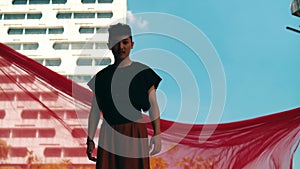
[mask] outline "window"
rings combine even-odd
[[[12,3],[14,5],[22,5],[27,4],[27,0],[13,0]]]
[[[81,34],[93,34],[94,32],[94,28],[80,28],[79,31]]]
[[[97,18],[112,18],[113,14],[112,12],[109,12],[105,13],[97,13]]]
[[[43,92],[42,94],[41,92],[42,100],[47,101],[54,101],[58,99],[58,95],[54,92]],[[57,62],[58,65],[56,66],[59,66],[61,62],[61,60],[60,59],[56,59],[59,61],[59,65]],[[47,63],[47,58],[46,60],[46,65]],[[46,66],[48,66],[47,64]]]
[[[41,119],[50,119],[51,117],[50,112],[47,111],[49,110],[44,110],[39,112],[40,118]]]
[[[82,147],[83,148],[79,148],[75,147],[77,148],[64,148],[64,157],[86,157],[86,153],[84,152],[86,152],[86,148]]]
[[[47,157],[61,157],[61,154],[62,150],[63,149],[59,148],[48,147],[44,149],[44,156]]]
[[[49,28],[48,33],[49,34],[62,34],[64,32],[64,28]]]
[[[63,119],[64,119],[64,115],[65,111],[63,110],[56,110],[55,113],[56,115]]]
[[[38,49],[38,46],[40,46],[36,43],[32,44],[23,44],[23,50],[34,50]]]
[[[41,29],[37,29],[33,28],[32,29],[28,28],[26,29],[25,30],[25,34],[46,34],[46,30],[48,29],[45,28]]]
[[[34,129],[15,129],[14,128],[12,137],[17,138],[29,138],[36,137],[36,130]]]
[[[67,0],[52,0],[52,4],[66,4]]]
[[[53,46],[54,49],[57,50],[68,50],[69,48],[69,43],[54,43]]]
[[[93,43],[78,42],[73,42],[75,43],[71,43],[71,49],[79,50],[84,49],[93,49]]]
[[[96,28],[96,33],[108,33],[108,28]]]
[[[66,77],[73,81],[80,83],[84,83],[89,81],[92,77],[89,75],[70,75]],[[67,118],[71,118],[73,117],[72,114],[68,113],[70,114],[67,114]],[[75,118],[77,118],[77,116],[78,115],[74,114]]]
[[[86,4],[91,3],[95,3],[96,0],[81,0],[81,3]]]
[[[10,129],[5,129],[1,128],[0,131],[0,138],[9,138],[10,136],[10,131],[11,133]]]
[[[55,136],[55,129],[38,129],[38,134],[40,135],[37,135],[41,138],[50,138]]]
[[[92,59],[88,58],[79,58],[77,61],[77,65],[80,66],[92,66]]]
[[[15,94],[13,93],[4,93],[6,94],[1,94],[0,96],[0,100],[3,101],[13,101],[15,97]]]
[[[96,49],[108,49],[108,48],[106,43],[96,43]]]
[[[43,65],[44,59],[34,59],[35,61]]]
[[[56,19],[71,19],[72,15],[72,13],[58,13],[56,17],[58,18]]]
[[[66,111],[66,118],[69,119],[77,119],[77,115],[76,111],[72,110],[68,110],[70,111]],[[71,79],[74,77],[72,74]]]
[[[26,93],[17,93],[16,96],[17,96],[17,100],[20,101],[33,101],[33,98],[29,95]]]
[[[10,157],[26,157],[28,150],[27,148],[21,147],[12,147],[9,151]]]
[[[4,19],[7,20],[14,20],[25,19],[25,14],[4,14]]]
[[[114,1],[112,0],[98,0],[98,3],[112,3]]]
[[[21,44],[5,44],[8,46],[14,49],[15,50],[21,50]]]
[[[2,14],[0,14],[0,20],[2,20]]]
[[[60,66],[61,62],[61,59],[45,59],[45,66]]]
[[[36,14],[27,14],[27,19],[41,19],[42,15],[43,14],[40,13]]]
[[[0,110],[0,119],[4,119],[6,112],[5,114],[5,110]],[[1,133],[1,132],[0,131],[0,133]]]
[[[85,138],[87,134],[85,130],[82,128],[76,128],[71,130],[73,131],[71,133],[74,138]]]
[[[18,35],[23,34],[23,28],[11,28],[9,29],[8,30],[8,34],[11,35]]]
[[[37,111],[33,110],[23,110],[21,114],[22,119],[37,119],[38,117],[38,111],[36,110]]]
[[[89,115],[86,111],[80,110],[66,110],[65,112],[67,120],[68,119],[87,119]],[[86,76],[90,79],[92,77],[90,76]]]
[[[111,59],[109,58],[104,58],[102,59],[95,59],[95,66],[103,66],[111,64]]]
[[[5,83],[14,83],[14,80],[12,80],[5,75],[0,75],[0,82],[4,84]],[[1,95],[4,95],[4,93],[1,93]],[[1,61],[0,60],[0,62],[1,62]]]
[[[76,19],[91,18],[95,18],[95,13],[74,13],[74,18]]]
[[[21,83],[33,83],[35,79],[33,76],[27,75],[18,75],[17,78],[18,82]]]
[[[77,118],[80,119],[87,119],[89,117],[89,113],[85,112],[87,111],[81,110],[75,110]],[[88,82],[91,78],[91,76],[86,76],[86,77],[88,80]]]
[[[50,0],[29,0],[29,4],[50,4]]]

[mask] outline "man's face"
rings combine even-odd
[[[124,35],[126,36],[122,36],[112,37],[114,38],[110,39],[109,46],[113,46],[111,48],[113,54],[116,59],[118,59],[122,60],[129,56],[130,52],[133,47],[134,43],[131,39],[130,36]]]

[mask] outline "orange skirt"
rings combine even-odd
[[[100,131],[99,144],[97,155],[96,169],[150,169],[149,158],[148,135],[146,125],[145,123],[133,122],[122,124],[110,125],[103,121]]]

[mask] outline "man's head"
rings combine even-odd
[[[109,49],[111,49],[113,54],[117,60],[118,59],[122,60],[125,58],[129,56],[130,51],[133,47],[134,43],[132,40],[132,38],[131,29],[129,25],[118,23],[119,24],[111,25],[108,30],[109,34],[108,45]]]

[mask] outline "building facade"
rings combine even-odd
[[[126,23],[127,4],[126,0],[5,0],[0,2],[0,42],[6,44],[21,53],[35,60],[43,65],[60,74],[65,76],[74,81],[85,86],[86,82],[98,71],[113,62],[113,56],[106,46],[108,34],[107,29],[109,25],[115,22],[119,22]]]
[[[126,23],[127,0],[0,0],[0,42],[31,58],[52,70],[86,87],[86,82],[98,71],[113,62],[113,56],[106,46],[108,35],[107,29],[110,24],[118,22]],[[74,103],[73,98],[60,93],[43,81],[6,61],[0,55],[0,156],[0,168],[30,168],[30,165],[44,165],[49,164],[48,168],[61,168],[58,164],[73,166],[83,165],[87,168],[94,168],[94,163],[88,160],[85,151],[85,146],[88,112],[88,107],[83,108]],[[45,109],[45,105],[56,115],[61,122],[49,115],[49,109]],[[29,96],[24,90],[34,94]],[[22,90],[19,85],[23,86]]]

